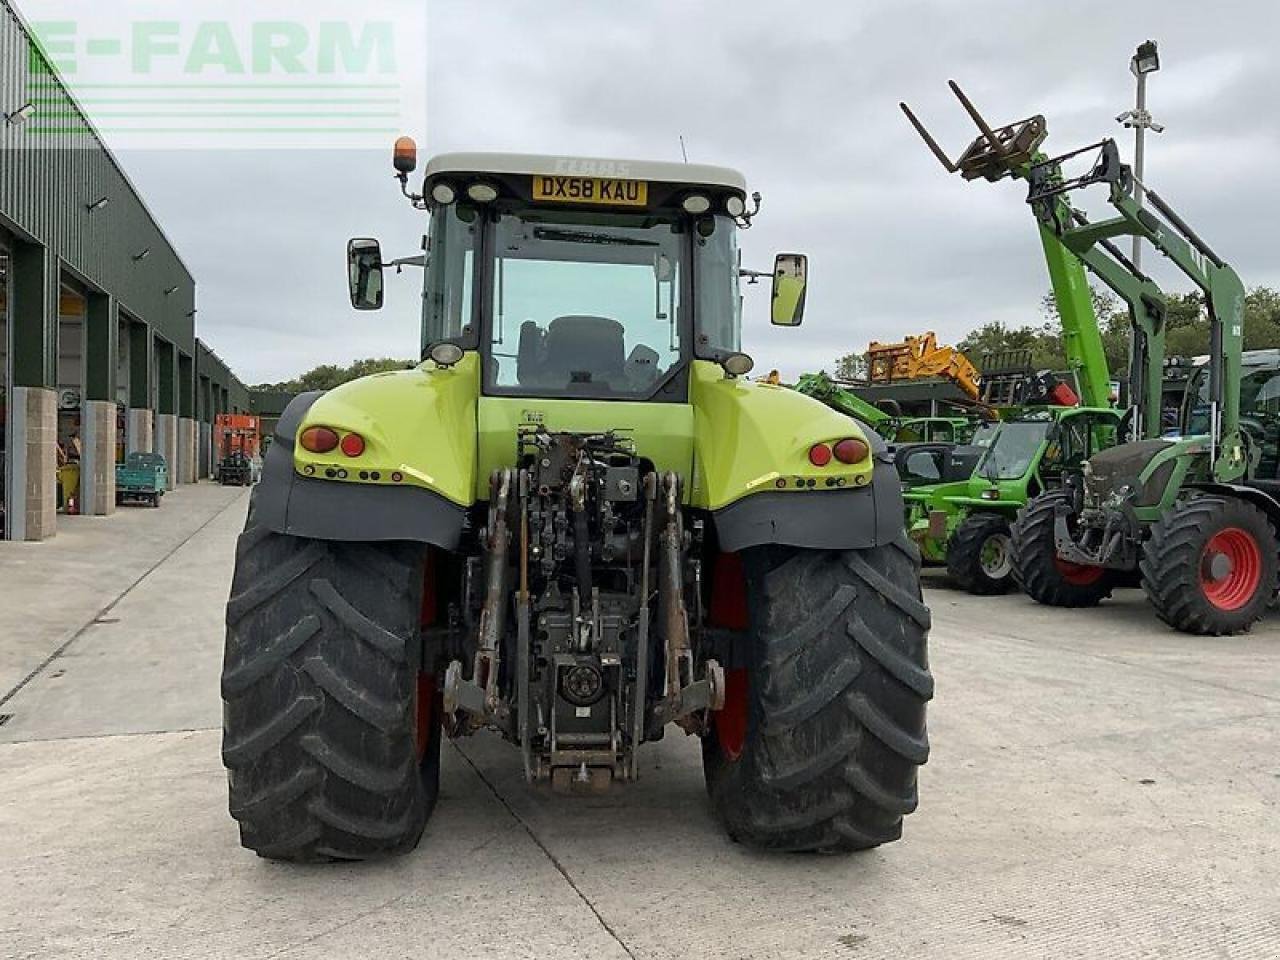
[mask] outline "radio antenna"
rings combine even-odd
[[[678,135],[683,162],[687,164],[689,162],[684,139],[682,134]]]

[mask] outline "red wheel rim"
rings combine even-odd
[[[1055,556],[1054,560],[1055,566],[1064,581],[1075,586],[1088,586],[1097,582],[1104,574],[1105,568],[1098,566],[1074,563]]]
[[[434,706],[436,694],[435,674],[419,673],[415,693],[415,719],[414,742],[416,759],[421,762],[424,757],[433,732],[434,714]]]
[[[1201,560],[1201,586],[1206,599],[1217,608],[1226,611],[1238,610],[1248,604],[1255,596],[1262,577],[1262,558],[1260,549],[1252,534],[1240,528],[1232,527],[1221,530],[1212,536],[1204,548]]]
[[[415,692],[414,709],[415,718],[414,741],[416,758],[420,763],[424,757],[433,733],[433,725],[436,721],[435,708],[437,689],[435,674],[420,671],[417,676]],[[423,567],[424,584],[419,621],[423,630],[434,625],[438,614],[434,553],[428,548]]]
[[[746,631],[749,626],[749,613],[746,598],[746,578],[740,555],[733,553],[719,553],[714,564],[712,582],[713,587],[708,619],[712,626],[733,631]],[[725,670],[726,691],[723,710],[712,712],[712,720],[721,754],[730,761],[736,761],[742,754],[746,741],[748,709],[748,675],[745,667]]]
[[[716,735],[722,754],[730,761],[736,761],[742,754],[746,740],[748,709],[748,676],[745,667],[725,671],[726,688],[724,708],[712,714]]]

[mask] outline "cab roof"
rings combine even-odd
[[[488,152],[458,152],[438,155],[430,159],[425,170],[424,179],[428,181],[437,176],[449,174],[458,175],[472,174],[574,176],[609,178],[712,187],[734,191],[746,197],[746,182],[743,174],[730,168],[710,165],[653,161]]]

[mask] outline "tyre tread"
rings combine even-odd
[[[924,707],[935,689],[926,654],[930,614],[919,592],[919,552],[905,538],[861,551],[823,551],[765,547],[744,555],[751,620],[752,690],[747,742],[738,761],[725,760],[712,733],[704,743],[704,759],[712,802],[730,835],[744,843],[771,850],[842,852],[876,846],[901,836],[901,819],[918,807],[917,768],[929,757]]]
[[[248,527],[239,540],[231,596],[227,608],[227,640],[222,681],[224,704],[223,760],[229,771],[230,811],[240,824],[242,843],[265,858],[299,861],[356,860],[402,852],[416,845],[434,803],[440,740],[436,734],[421,765],[414,753],[413,693],[419,656],[414,649],[421,606],[422,551],[402,544],[351,544],[303,540]]]
[[[1143,589],[1158,618],[1171,627],[1185,633],[1210,636],[1232,635],[1248,632],[1262,615],[1275,591],[1277,582],[1276,535],[1269,518],[1257,507],[1243,500],[1212,495],[1197,495],[1169,509],[1153,526],[1139,562]],[[1252,528],[1261,548],[1264,582],[1260,586],[1257,599],[1238,612],[1225,613],[1212,606],[1204,597],[1200,582],[1199,559],[1208,530],[1227,523]]]
[[[1056,555],[1055,530],[1057,506],[1065,501],[1066,493],[1057,491],[1031,499],[1023,508],[1011,528],[1011,540],[1013,552],[1013,577],[1018,586],[1031,598],[1044,605],[1066,608],[1081,608],[1094,607],[1111,595],[1112,577],[1107,573],[1092,584],[1073,584],[1064,579],[1054,561]]]

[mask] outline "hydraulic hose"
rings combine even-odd
[[[586,508],[586,496],[585,481],[581,472],[577,472],[570,481],[569,490],[573,516],[575,572],[581,606],[584,610],[590,608],[592,594],[590,536]]]

